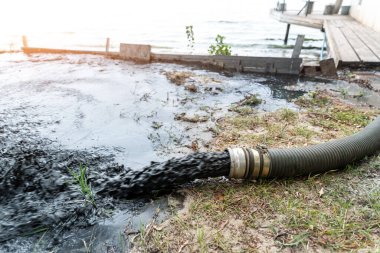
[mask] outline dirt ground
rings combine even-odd
[[[380,248],[380,157],[378,154],[351,165],[340,171],[332,171],[322,174],[293,179],[273,180],[262,180],[250,182],[244,182],[222,178],[203,181],[180,191],[185,198],[183,208],[178,211],[174,208],[170,219],[160,224],[153,221],[141,229],[139,234],[133,238],[135,252],[304,252],[329,252],[334,251],[377,252]],[[294,102],[299,106],[299,110],[282,109],[274,112],[260,113],[246,105],[236,105],[230,108],[236,114],[219,119],[217,126],[213,129],[214,137],[209,144],[210,150],[223,150],[227,147],[239,146],[254,147],[259,144],[269,147],[280,147],[303,146],[319,143],[349,135],[358,131],[365,126],[379,113],[378,109],[350,104],[326,91],[316,91],[299,98]]]

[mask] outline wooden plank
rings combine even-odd
[[[354,33],[352,31],[349,27],[349,26],[346,25],[340,29],[349,42],[352,47],[355,51],[361,61],[371,63],[375,62],[379,62],[379,60],[377,57],[358,36]]]
[[[197,55],[164,54],[154,54],[149,51],[149,60],[156,61],[185,63],[196,64],[202,64],[217,67],[234,71],[257,72],[261,73],[282,74],[299,74],[300,66],[302,62],[301,58],[268,57],[233,56]],[[72,50],[60,49],[38,48],[23,48],[24,53],[47,53],[70,54],[85,54],[106,55],[106,52],[102,51],[92,51]],[[125,56],[121,57],[119,53],[113,52],[108,54],[114,58],[125,59]],[[141,51],[136,49],[140,47],[134,47],[139,55]]]
[[[316,19],[309,17],[300,16],[293,14],[288,14],[276,11],[277,10],[271,10],[271,15],[272,17],[280,22],[297,25],[309,27],[313,28],[322,29],[323,27],[323,19]]]
[[[368,28],[362,25],[355,21],[351,22],[350,21],[350,26],[353,31],[369,48],[377,57],[379,60],[380,58],[380,33],[379,33]],[[377,37],[377,34],[379,38],[375,38]]]
[[[190,55],[168,54],[154,54],[154,52],[151,56],[152,61],[177,62],[183,63],[202,64],[219,67],[225,69],[236,71],[251,72],[263,73],[282,74],[299,74],[299,71],[302,60],[301,58],[296,58],[270,57],[260,57],[238,56],[224,56],[202,55]]]
[[[61,54],[89,54],[100,55],[104,55],[107,54],[103,51],[93,51],[73,50],[62,49],[42,48],[36,48],[30,47],[24,48],[26,47],[22,48],[22,49],[24,53],[42,53]],[[112,54],[113,56],[117,56],[120,54],[118,53],[113,52],[109,54]]]
[[[335,27],[340,28],[344,27],[345,26],[342,20],[332,20],[328,22],[332,22],[330,23],[333,24]]]
[[[338,47],[335,40],[333,39],[333,35],[331,30],[331,26],[325,21],[325,26],[324,24],[326,36],[327,37],[327,41],[329,52],[330,57],[334,58],[336,68],[337,66],[338,68],[341,63],[341,59],[338,51]]]
[[[329,36],[328,40],[331,42],[334,41],[336,53],[338,58],[343,62],[341,63],[356,63],[360,62],[360,61],[354,50],[340,29],[338,28],[328,20],[326,22],[328,31],[329,29]]]
[[[295,46],[293,50],[292,57],[290,58],[299,58],[302,48],[305,36],[306,35],[298,35],[296,41]]]

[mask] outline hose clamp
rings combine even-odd
[[[267,178],[270,173],[270,157],[268,153],[260,150],[253,149],[247,148],[230,148],[226,150],[229,152],[231,164],[229,176],[230,178],[241,179],[249,179],[249,180],[261,178]]]
[[[247,149],[253,156],[253,161],[250,161],[251,164],[253,164],[253,170],[250,178],[248,179],[255,179],[259,178],[260,168],[260,155],[258,151],[254,149]]]
[[[244,179],[246,174],[247,174],[247,165],[246,152],[242,149],[244,148],[228,148],[229,156],[230,154],[231,166],[229,176],[230,178],[243,179]]]

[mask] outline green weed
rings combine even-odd
[[[79,166],[79,171],[77,172],[69,168],[70,173],[72,177],[73,177],[75,181],[80,187],[81,191],[84,196],[86,201],[88,201],[93,204],[94,207],[96,207],[94,194],[93,193],[91,186],[88,182],[87,175],[86,177],[87,167],[81,164]]]
[[[211,44],[209,47],[209,51],[208,49],[209,54],[214,55],[222,55],[229,56],[232,54],[231,47],[230,45],[224,43],[224,41],[225,37],[218,34],[216,38],[215,37],[216,44]]]
[[[254,94],[250,95],[244,98],[240,103],[241,106],[256,106],[262,103],[262,99],[259,98],[259,94]]]
[[[298,120],[298,113],[290,109],[284,109],[280,111],[280,115],[281,119],[286,121],[289,122],[294,122],[297,118]]]
[[[187,46],[190,51],[193,51],[194,47],[194,43],[195,41],[194,36],[193,27],[191,24],[190,26],[186,26],[185,29],[186,29],[186,33],[188,44]]]

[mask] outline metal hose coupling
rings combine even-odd
[[[231,166],[229,176],[230,178],[251,180],[260,178],[264,178],[268,177],[270,170],[270,157],[266,149],[259,148],[255,149],[247,148],[228,148],[227,150],[229,153],[231,162]]]

